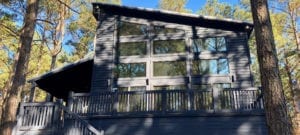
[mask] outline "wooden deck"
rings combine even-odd
[[[152,117],[161,117],[170,118],[174,116],[188,117],[193,116],[210,116],[219,115],[223,116],[230,115],[232,118],[235,115],[241,115],[254,116],[258,114],[263,115],[264,110],[263,101],[263,96],[260,90],[256,88],[251,88],[247,89],[228,89],[211,91],[189,90],[167,90],[145,91],[127,91],[103,92],[95,94],[81,93],[74,93],[69,96],[68,106],[63,106],[61,102],[31,103],[21,103],[18,118],[18,123],[15,132],[16,135],[25,135],[56,134],[73,135],[77,134],[82,135],[103,135],[104,131],[97,124],[96,127],[89,123],[89,119],[96,117],[100,122],[102,118],[114,118],[121,117],[125,118]]]

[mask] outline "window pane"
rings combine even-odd
[[[229,73],[229,69],[228,60],[226,59],[219,59],[218,62],[218,73],[221,74],[228,74]]]
[[[186,65],[185,61],[177,61],[171,62],[166,61],[162,62],[154,62],[154,76],[173,76],[182,75],[186,75]]]
[[[229,83],[217,83],[212,85],[214,85],[214,86],[221,89],[224,88],[231,88],[231,84]]]
[[[192,51],[194,52],[209,51],[226,51],[226,41],[224,37],[219,37],[217,38],[207,38],[193,39]]]
[[[183,40],[160,40],[158,41],[154,41],[153,44],[153,48],[154,54],[159,54],[174,53],[178,53],[185,52],[185,41]]]
[[[121,91],[128,91],[128,87],[118,87],[118,90]]]
[[[167,85],[163,86],[154,86],[154,90],[186,90],[187,89],[186,85]]]
[[[118,28],[120,37],[121,36],[136,35],[147,35],[147,25],[141,24],[132,23],[126,22],[119,22],[119,26]]]
[[[214,38],[208,38],[204,41],[206,42],[202,45],[203,50],[213,51],[217,51],[216,44],[216,39]]]
[[[192,74],[195,75],[215,74],[228,74],[229,72],[229,68],[227,59],[220,59],[218,60],[195,60],[193,61],[192,70]]]
[[[118,87],[118,90],[121,91],[145,91],[146,90],[146,86],[131,86],[129,87]]]
[[[197,90],[211,90],[211,86],[208,84],[202,84],[200,85],[192,85],[192,89]]]
[[[226,41],[224,37],[219,37],[215,39],[217,40],[216,41],[217,51],[226,51],[227,50],[226,47]]]
[[[120,63],[119,65],[118,63],[117,70],[117,77],[121,77],[119,78],[126,77],[142,77],[146,76],[146,63]]]
[[[200,60],[202,61],[198,60],[194,60],[193,62],[192,69],[192,74],[195,75],[201,75],[210,74],[212,69],[210,68],[211,64],[210,65],[210,60]]]
[[[147,48],[146,47],[146,42],[127,42],[125,43],[120,43],[119,45],[118,52],[120,56],[125,56],[140,55],[146,55]]]
[[[196,52],[201,52],[202,50],[202,44],[204,44],[205,40],[206,39],[193,39],[193,43],[192,48],[193,50],[191,51]]]
[[[131,86],[130,89],[130,91],[145,91],[146,90],[146,86]]]
[[[184,32],[184,31],[179,29],[173,28],[166,28],[162,26],[154,26],[153,29],[154,34],[162,34],[173,33]]]

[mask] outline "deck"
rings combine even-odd
[[[209,116],[231,116],[233,117],[241,115],[252,116],[263,115],[264,111],[263,100],[263,96],[261,90],[256,88],[238,89],[232,89],[214,90],[207,91],[201,90],[170,90],[136,91],[109,91],[90,94],[91,93],[71,93],[66,107],[61,102],[33,103],[21,103],[18,118],[18,123],[15,132],[16,135],[25,134],[61,134],[98,135],[103,135],[105,130],[100,127],[96,124],[91,124],[90,119],[101,121],[101,119],[118,118],[135,118],[140,117],[144,118],[151,117],[153,118],[160,117],[170,118],[174,116],[188,117],[193,116],[193,117],[198,116],[204,117]]]

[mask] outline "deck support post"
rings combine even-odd
[[[34,100],[35,94],[36,82],[32,81],[34,82],[31,82],[31,86],[30,93],[29,102],[33,102]]]

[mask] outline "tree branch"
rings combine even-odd
[[[36,21],[40,21],[48,23],[52,25],[53,25],[55,24],[50,21],[42,19],[36,19]]]
[[[15,36],[18,37],[16,36],[20,36],[20,34],[19,33],[14,31],[14,30],[7,26],[1,23],[0,24],[2,26],[10,32]]]
[[[65,3],[60,0],[57,0],[57,1],[65,6],[72,11],[78,14],[81,14],[79,12],[75,10]]]

